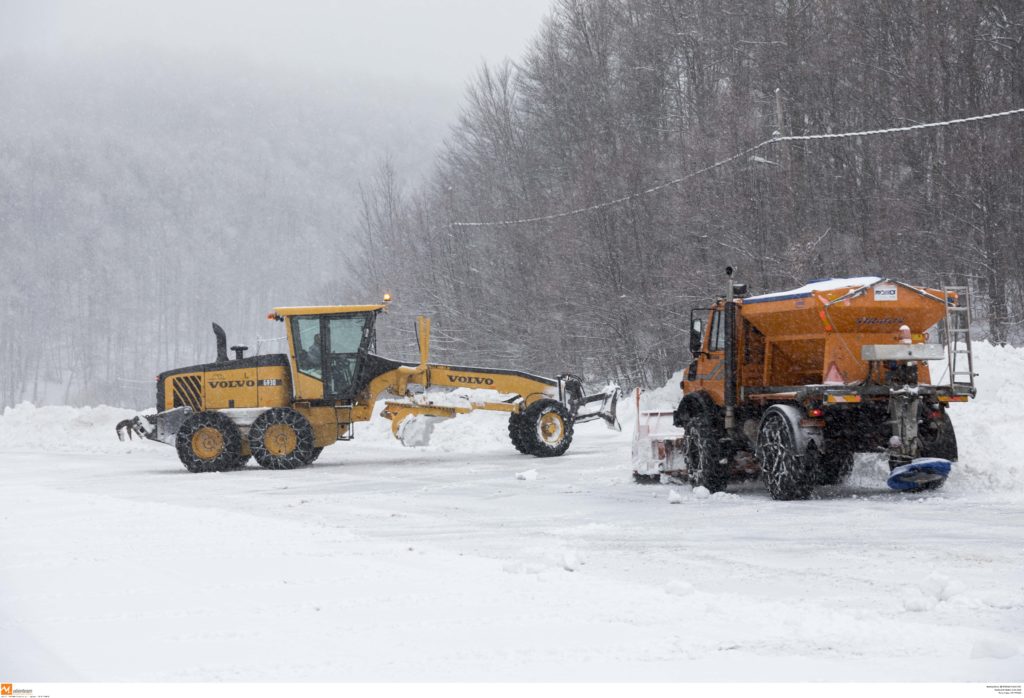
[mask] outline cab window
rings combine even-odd
[[[318,379],[322,378],[322,350],[320,332],[320,317],[292,317],[292,333],[295,346],[297,367],[299,371]]]
[[[712,316],[710,331],[708,351],[713,352],[724,350],[725,344],[725,335],[723,318],[723,314],[721,310],[716,310]]]
[[[330,348],[330,354],[354,354],[358,352],[362,343],[367,319],[365,315],[357,315],[353,316],[330,318],[328,322],[329,326]]]

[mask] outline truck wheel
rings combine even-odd
[[[759,429],[757,449],[764,480],[770,496],[777,500],[793,500],[809,498],[814,483],[813,475],[817,451],[809,446],[807,453],[799,453],[792,423],[781,410],[769,408],[762,419]]]
[[[919,423],[920,457],[931,457],[954,461],[958,460],[958,447],[952,423],[947,413],[943,411],[938,419],[929,419]]]
[[[180,459],[186,469],[193,473],[230,470],[236,467],[236,463],[241,459],[241,435],[237,426],[225,415],[218,412],[203,411],[191,414],[183,422],[176,436],[176,448]]]
[[[317,447],[313,449],[312,457],[310,463],[315,462],[320,456],[323,450],[323,447]]]
[[[824,485],[838,485],[845,481],[852,472],[854,464],[854,452],[833,448],[819,456],[819,462],[817,472],[817,484]]]
[[[315,448],[313,430],[308,420],[292,408],[275,408],[262,413],[252,424],[249,434],[250,447],[257,461],[263,468],[277,470],[292,469],[312,463]]]
[[[721,464],[720,430],[716,429],[710,416],[705,413],[700,413],[686,421],[684,440],[685,456],[688,480],[693,487],[703,486],[713,493],[726,490],[728,482],[728,465]]]
[[[571,443],[573,435],[573,419],[562,403],[552,399],[541,399],[531,404],[522,414],[520,434],[529,453],[538,457],[553,457],[562,455],[568,448]]]
[[[511,441],[516,450],[523,454],[530,454],[530,449],[523,433],[523,415],[519,413],[511,413],[509,418],[508,433]]]

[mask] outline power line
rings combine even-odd
[[[664,189],[675,186],[695,177],[726,165],[734,161],[775,143],[863,137],[898,133],[950,126],[999,118],[1013,115],[1024,114],[1024,107],[1011,110],[929,123],[907,126],[839,133],[816,134],[797,136],[775,136],[724,159],[707,166],[641,191],[581,208],[545,215],[525,218],[495,221],[461,222],[452,222],[451,227],[472,228],[512,226],[541,222],[546,222],[601,210],[652,194]]]

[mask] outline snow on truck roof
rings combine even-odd
[[[816,280],[795,289],[753,296],[743,299],[744,304],[794,299],[812,296],[813,292],[828,291],[847,288],[856,289],[871,285],[881,281],[882,277],[861,277],[826,279]]]

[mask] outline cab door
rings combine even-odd
[[[721,405],[724,401],[725,334],[725,323],[724,310],[720,307],[712,309],[709,314],[702,352],[698,359],[695,380],[692,384],[691,390],[700,390],[709,393],[717,405]]]
[[[361,384],[360,378],[367,353],[370,349],[373,337],[374,313],[354,313],[345,315],[324,317],[321,335],[323,349],[324,398],[328,400],[337,400],[350,401],[356,396]]]

